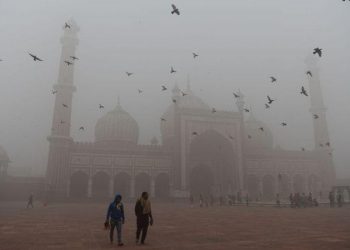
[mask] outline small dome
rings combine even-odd
[[[8,162],[10,161],[7,153],[3,147],[1,145],[0,148],[0,162]]]
[[[260,121],[256,120],[252,113],[245,123],[245,139],[247,148],[254,149],[272,149],[273,147],[273,136],[271,131],[267,126],[266,124]],[[260,129],[263,128],[263,131]]]
[[[118,105],[111,111],[110,111],[98,120],[95,127],[95,142],[99,144],[108,146],[113,145],[136,145],[138,141],[139,133],[139,128],[137,123],[135,119],[127,112],[123,109],[118,100]]]

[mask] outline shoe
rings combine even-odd
[[[125,245],[121,242],[117,244],[119,245],[117,246],[123,246]]]

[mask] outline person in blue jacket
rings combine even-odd
[[[125,220],[123,203],[122,202],[121,203],[122,197],[121,195],[117,193],[113,202],[111,202],[108,208],[106,217],[105,226],[107,229],[110,224],[110,240],[112,244],[113,242],[114,227],[117,230],[118,246],[123,246],[122,239],[122,224],[124,224]]]

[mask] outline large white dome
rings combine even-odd
[[[95,142],[101,145],[119,145],[117,144],[126,145],[136,145],[138,142],[139,132],[139,128],[137,123],[135,119],[127,112],[122,108],[118,101],[118,105],[111,111],[110,111],[98,120],[95,127]]]

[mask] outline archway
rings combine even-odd
[[[246,182],[246,186],[248,191],[249,197],[253,200],[259,199],[259,180],[257,176],[253,175],[248,175],[247,178]]]
[[[94,198],[101,199],[109,197],[109,176],[104,172],[101,171],[99,172],[93,176],[92,183],[92,197]]]
[[[236,172],[235,167],[235,154],[232,145],[232,141],[214,130],[208,130],[195,137],[190,145],[189,158],[190,162],[189,166],[196,166],[195,168],[188,172],[188,179],[189,181],[188,185],[193,192],[200,192],[197,187],[202,179],[211,182],[204,186],[200,186],[210,192],[214,192],[218,195],[223,195],[231,193],[236,189],[238,189],[238,176],[235,175]]]
[[[151,180],[149,175],[145,173],[141,173],[137,175],[136,174],[135,181],[135,194],[137,197],[141,195],[142,192],[148,192],[150,196],[151,195],[150,192]]]
[[[88,183],[88,175],[83,172],[79,171],[73,174],[70,179],[70,197],[75,198],[83,198],[87,197]]]
[[[303,176],[302,176],[299,174],[298,174],[293,177],[293,188],[295,193],[301,193],[305,192],[305,182]]]
[[[208,166],[202,165],[196,167],[192,169],[190,176],[190,190],[191,194],[195,196],[199,196],[201,194],[206,196],[212,193],[212,189],[214,182],[212,172]]]
[[[155,180],[155,195],[157,198],[164,199],[169,198],[170,195],[169,180],[170,182],[168,174],[162,173],[158,175]]]
[[[123,198],[129,198],[131,194],[130,195],[131,181],[131,176],[124,172],[120,173],[118,173],[114,178],[114,194],[117,193],[121,194]]]
[[[262,182],[263,190],[263,198],[264,200],[268,200],[270,201],[275,199],[275,180],[273,176],[269,175],[265,175],[263,178]]]

